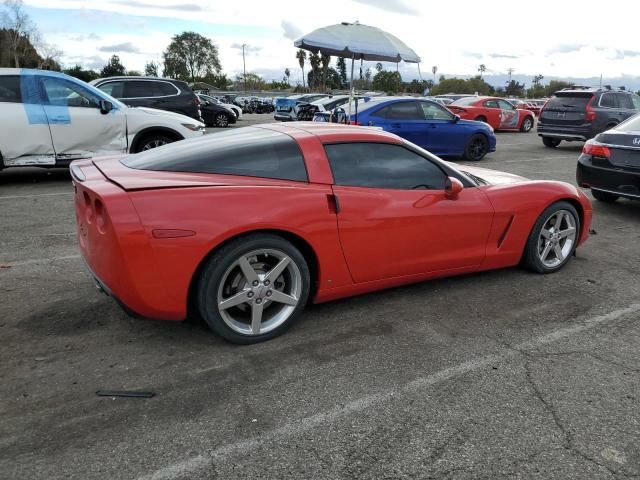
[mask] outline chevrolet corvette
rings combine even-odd
[[[261,124],[159,147],[144,153],[73,162],[70,168],[73,180],[79,247],[98,287],[115,298],[130,314],[164,320],[182,320],[191,315],[202,317],[215,333],[232,342],[246,344],[270,339],[284,332],[298,318],[308,302],[321,302],[430,279],[519,265],[540,273],[553,273],[564,266],[587,237],[592,214],[589,199],[575,186],[557,181],[533,181],[510,174],[469,166],[457,167],[395,135],[376,128],[318,123]]]

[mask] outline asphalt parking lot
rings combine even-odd
[[[97,291],[76,249],[72,188],[65,170],[10,169],[0,175],[0,479],[269,479],[296,478],[607,479],[640,477],[640,205],[623,199],[613,206],[594,202],[593,234],[565,269],[554,275],[540,276],[516,268],[433,281],[310,307],[299,323],[281,338],[244,348],[222,342],[199,324],[132,320],[110,299]],[[554,150],[544,147],[534,133],[498,133],[498,150],[477,165],[536,178],[575,182],[575,164],[582,144],[565,144]],[[151,399],[96,397],[97,389],[143,389],[157,393]],[[247,115],[239,125],[270,119],[270,115]]]

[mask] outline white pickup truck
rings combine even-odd
[[[114,154],[135,153],[175,141],[204,134],[204,124],[186,116],[156,109],[137,107],[128,107],[119,101],[87,83],[61,73],[41,70],[0,68],[0,168],[19,166],[39,166],[44,167],[67,166],[72,160]]]

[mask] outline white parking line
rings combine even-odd
[[[567,338],[603,324],[617,320],[626,315],[640,312],[640,304],[633,304],[628,307],[584,320],[580,324],[559,329],[514,346],[509,349],[504,349],[503,353],[484,356],[439,371],[427,376],[421,377],[397,388],[362,397],[324,412],[287,423],[280,427],[253,438],[218,448],[207,455],[201,455],[169,465],[154,472],[138,478],[140,480],[166,480],[189,477],[189,473],[208,466],[217,458],[222,458],[234,454],[245,455],[265,443],[303,433],[317,426],[328,423],[407,393],[423,389],[517,356],[520,352],[532,349]]]
[[[26,195],[16,195],[0,196],[0,200],[5,199],[12,199],[31,198],[47,196],[71,195],[73,195],[73,192],[59,192],[57,193],[45,193]]]
[[[33,264],[48,263],[56,261],[67,260],[74,260],[82,257],[78,254],[73,255],[68,255],[64,256],[52,257],[40,259],[34,259],[14,262],[8,261],[0,261],[0,265],[4,265],[12,267],[29,265]]]

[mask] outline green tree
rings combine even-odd
[[[233,81],[229,78],[228,78],[226,74],[222,73],[211,73],[203,77],[202,81],[206,83],[222,90],[226,90],[233,85]]]
[[[383,71],[378,72],[373,78],[372,87],[375,90],[387,92],[398,92],[399,87],[402,81],[400,73],[396,71]]]
[[[76,65],[73,67],[62,71],[66,74],[72,76],[86,82],[89,82],[98,78],[99,78],[99,74],[93,70],[87,69],[83,69],[80,65]]]
[[[506,84],[505,92],[506,96],[511,97],[523,97],[524,95],[525,85],[520,83],[515,80],[511,80]]]
[[[320,67],[321,63],[321,57],[316,53],[312,52],[309,56],[309,61],[311,68],[311,70],[308,75],[308,79],[307,86],[311,88],[318,88],[322,80],[322,75]]]
[[[573,86],[574,84],[569,82],[556,80],[551,80],[549,84],[545,88],[543,96],[549,96],[553,95],[556,91]]]
[[[153,61],[150,61],[145,64],[144,70],[144,74],[145,76],[158,77],[159,75],[159,67],[157,63]]]
[[[195,32],[191,32],[187,31],[173,37],[171,42],[163,54],[165,75],[176,78],[193,82],[212,73],[217,73],[221,70],[221,66],[218,55],[218,49],[211,40]]]
[[[126,75],[126,69],[120,60],[119,56],[114,54],[109,60],[106,65],[102,68],[100,72],[100,76],[104,78],[105,77],[118,76]]]
[[[322,77],[322,85],[323,89],[326,88],[326,84],[327,70],[328,70],[330,65],[331,57],[329,54],[322,53],[321,55]]]
[[[405,85],[405,91],[408,93],[423,94],[425,90],[430,90],[433,86],[433,80],[421,80],[414,79],[409,83]]]
[[[246,76],[241,75],[237,75],[235,84],[236,88],[238,88],[243,85],[243,76],[246,83],[247,90],[251,90],[256,91],[265,89],[266,83],[263,78],[258,75],[254,73],[247,73]]]
[[[296,53],[296,57],[298,60],[299,65],[302,71],[302,73],[303,89],[305,86],[305,79],[304,68],[305,62],[307,58],[307,55],[305,50],[299,49]]]
[[[290,72],[289,68],[285,68],[284,75],[285,73],[286,83],[288,87],[290,84]]]
[[[473,94],[477,93],[483,95],[492,95],[494,92],[494,88],[478,75],[469,79],[451,78],[447,78],[441,76],[438,84],[433,87],[430,92],[431,95],[435,95],[451,93],[464,94]]]
[[[478,70],[480,78],[482,78],[483,73],[486,71],[486,66],[484,64],[480,64],[482,65],[479,65]]]
[[[341,81],[341,84],[339,88],[346,85],[348,81],[347,78],[347,71],[346,62],[344,57],[338,57],[337,62],[337,70],[339,73]]]
[[[29,57],[34,53],[37,60],[41,60],[38,54],[36,53],[33,45],[39,37],[39,34],[36,26],[24,9],[24,2],[21,0],[4,0],[3,5],[3,9],[0,13],[0,26],[4,31],[1,53],[7,55],[11,60],[11,66],[16,68],[36,65],[30,65]]]

